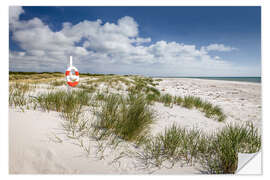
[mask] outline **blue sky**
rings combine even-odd
[[[260,7],[21,7],[10,7],[10,70],[17,71],[65,71],[67,56],[73,55],[75,65],[81,72],[154,75],[169,76],[260,76],[261,72],[261,13]]]

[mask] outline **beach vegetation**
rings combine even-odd
[[[202,163],[209,173],[223,173],[227,174],[233,173],[237,170],[238,158],[238,153],[254,153],[259,151],[261,147],[261,137],[258,133],[258,129],[254,127],[253,123],[248,123],[244,125],[234,125],[230,124],[226,126],[223,130],[219,132],[214,136],[212,136],[212,140],[210,141],[208,151],[204,152],[204,155],[200,157],[204,160]]]
[[[61,117],[65,120],[62,124],[63,128],[68,132],[71,133],[70,137],[74,137],[76,134],[76,132],[82,133],[82,132],[86,127],[86,121],[82,121],[81,118],[82,111],[84,106],[90,106],[91,98],[92,100],[92,95],[87,92],[88,91],[80,90],[75,90],[71,92],[63,91],[64,90],[59,90],[57,91],[53,91],[46,93],[41,94],[36,97],[35,100],[36,102],[42,110],[49,112],[50,111],[56,111],[61,113]]]
[[[66,84],[66,81],[62,80],[53,80],[50,84],[53,86],[61,86]]]
[[[79,107],[89,105],[89,100],[90,96],[87,92],[82,90],[74,91],[70,93],[66,91],[60,90],[58,91],[52,91],[47,93],[39,94],[36,98],[37,101],[41,109],[45,111],[50,111],[65,112],[70,113]]]
[[[105,99],[106,94],[102,92],[98,91],[97,92],[95,95],[95,100],[97,101],[101,101]]]
[[[169,94],[163,94],[165,95],[161,95],[159,101],[163,103],[164,103],[165,106],[171,106],[173,102],[173,97]]]
[[[32,83],[36,84],[44,82],[48,83],[49,82],[57,79],[65,77],[64,76],[64,74],[59,72],[40,72],[42,73],[34,72],[9,72],[9,81],[12,82],[23,82]]]
[[[207,118],[210,118],[215,119],[220,122],[223,122],[226,118],[226,116],[222,110],[219,106],[214,106],[209,102],[205,101],[198,97],[192,96],[184,96],[183,98],[180,96],[176,96],[172,97],[171,95],[167,94],[163,95],[161,95],[160,100],[160,102],[163,102],[165,106],[170,106],[171,104],[171,103],[190,109],[195,108],[204,113]]]
[[[81,84],[77,87],[85,91],[86,92],[90,93],[94,93],[96,91],[96,87],[92,85],[88,86],[90,85]]]
[[[106,97],[102,103],[100,112],[97,112],[98,120],[95,126],[96,131],[103,130],[102,136],[106,136],[108,133],[112,133],[122,139],[129,141],[135,141],[142,135],[146,135],[149,125],[153,123],[153,113],[150,109],[144,96],[136,94],[130,94],[126,98],[116,94],[111,94]]]
[[[153,103],[158,101],[159,100],[159,96],[153,93],[149,93],[146,95],[146,99],[148,103],[148,104],[153,105]]]
[[[27,104],[27,100],[28,98],[26,96],[27,92],[34,89],[35,88],[31,86],[27,83],[20,83],[16,82],[14,83],[10,83],[9,88],[9,106],[13,106],[22,108]]]
[[[170,162],[173,167],[176,162],[185,162],[190,165],[192,165],[194,159],[198,157],[199,153],[199,148],[202,149],[202,145],[204,141],[205,136],[201,135],[200,131],[194,129],[188,130],[187,129],[178,127],[175,123],[170,127],[165,129],[165,133],[159,133],[156,137],[151,137],[142,145],[143,153],[139,155],[152,164],[156,166],[161,166],[163,161]]]
[[[180,96],[174,96],[173,101],[174,104],[181,106],[183,102],[183,98]]]
[[[85,138],[89,138],[90,128],[93,130],[92,134],[99,140],[107,139],[113,136],[112,143],[116,145],[121,141],[125,141],[132,142],[136,148],[136,156],[143,160],[146,165],[152,165],[159,167],[168,162],[173,166],[177,163],[185,163],[190,166],[198,162],[209,173],[220,174],[235,173],[238,162],[238,153],[255,153],[261,149],[261,137],[253,124],[237,125],[229,124],[220,131],[206,135],[199,130],[195,129],[188,129],[181,127],[176,124],[165,128],[165,131],[154,136],[150,135],[149,130],[150,126],[155,122],[155,115],[150,105],[156,102],[160,102],[169,107],[176,105],[190,109],[195,108],[203,113],[206,117],[214,119],[221,122],[225,121],[226,116],[220,107],[195,96],[173,96],[169,94],[162,94],[156,87],[155,81],[151,78],[136,76],[127,76],[123,77],[116,75],[88,75],[96,77],[79,85],[72,93],[64,90],[55,90],[57,86],[62,86],[65,82],[59,80],[52,76],[62,77],[63,73],[10,73],[10,80],[15,82],[10,83],[9,88],[9,106],[22,107],[26,105],[28,110],[31,107],[26,103],[34,103],[34,109],[39,108],[46,112],[55,111],[59,112],[64,120],[62,124],[65,130],[69,132],[68,137],[77,138],[77,133],[81,136],[86,134]],[[39,94],[29,100],[26,98],[27,93],[36,87],[25,83],[19,83],[18,80],[25,80],[30,81],[32,76],[37,82],[44,82],[48,77],[51,91]],[[96,90],[100,83],[107,83],[110,87],[115,88],[119,87],[124,83],[127,87],[127,94],[111,94],[108,86],[105,91]],[[96,121],[90,123],[88,119],[83,117],[84,108],[90,107],[95,107],[93,114]],[[80,147],[89,155],[90,151],[90,143],[85,143],[82,139],[78,139]]]
[[[194,102],[195,98],[192,96],[185,96],[183,101],[183,105],[182,103],[183,107],[190,109],[194,107],[195,101]]]
[[[165,133],[161,133],[154,137],[149,137],[141,146],[144,152],[137,153],[141,160],[148,165],[161,166],[163,162],[170,162],[173,167],[178,162],[184,162],[188,165],[191,165],[195,162],[200,163],[205,171],[212,174],[226,174],[235,173],[238,162],[238,153],[253,153],[259,151],[261,147],[261,138],[253,124],[249,123],[243,126],[233,125],[227,125],[222,131],[209,135],[202,134],[201,131],[194,129],[188,129],[182,128],[174,124],[170,127],[165,129]]]

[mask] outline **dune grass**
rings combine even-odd
[[[95,100],[97,101],[101,101],[105,100],[106,96],[106,93],[100,91],[96,91],[98,92],[95,94]]]
[[[63,90],[58,90],[60,91],[54,91],[38,95],[37,100],[41,108],[46,111],[50,111],[51,110],[59,112],[70,112],[76,108],[78,106],[83,106],[83,105],[87,106],[89,103],[89,94],[86,92],[82,90],[76,91],[74,91],[71,93],[68,92]]]
[[[9,72],[9,81],[12,82],[21,82],[34,83],[36,84],[44,82],[47,83],[53,80],[59,79],[60,78],[64,78],[64,74],[59,72],[44,72],[40,73],[34,72]]]
[[[194,129],[190,130],[178,127],[178,126],[174,124],[170,127],[165,129],[165,132],[157,135],[158,136],[148,138],[142,146],[143,150],[143,157],[156,166],[160,167],[164,161],[170,162],[173,167],[176,162],[183,161],[188,164],[192,165],[193,159],[197,157],[199,152],[198,150],[201,143],[205,137],[198,131]]]
[[[156,94],[152,93],[148,93],[146,96],[147,103],[151,105],[155,104],[153,103],[156,102],[159,100],[159,96]]]
[[[157,84],[153,81],[155,81],[153,78],[149,77],[133,76],[135,77],[133,78],[135,82],[135,83],[140,84],[144,84],[152,86],[156,86]]]
[[[195,108],[204,113],[206,117],[222,121],[226,118],[221,108],[199,98],[200,97],[188,96],[183,97],[167,94],[161,95],[158,89],[154,88],[155,84],[153,78],[130,77],[133,81],[113,75],[104,77],[97,75],[98,79],[87,83],[88,85],[82,84],[78,86],[79,90],[73,91],[69,93],[65,91],[53,91],[39,95],[35,99],[40,108],[45,111],[55,111],[60,112],[62,117],[66,120],[63,124],[64,128],[75,136],[76,132],[81,134],[89,131],[89,122],[81,117],[83,106],[92,106],[92,103],[100,105],[94,113],[97,117],[97,122],[91,125],[94,129],[94,133],[101,139],[110,136],[136,143],[143,151],[139,155],[146,163],[160,167],[165,162],[170,162],[173,167],[178,162],[183,162],[191,166],[195,162],[199,163],[206,169],[208,173],[234,173],[237,168],[238,158],[236,153],[253,153],[259,151],[261,147],[261,138],[256,128],[251,123],[242,126],[232,125],[228,125],[221,131],[211,135],[205,135],[195,129],[187,129],[179,127],[175,124],[165,129],[165,132],[153,137],[148,135],[149,126],[154,123],[154,114],[149,106],[155,102],[162,102],[166,106],[178,105],[190,109]],[[10,85],[9,105],[22,106],[27,104],[26,94],[31,88],[28,83],[15,83]],[[96,91],[96,86],[101,82],[105,82],[110,84],[122,82],[129,86],[127,96]],[[52,74],[34,74],[35,79],[39,80]],[[53,81],[51,85],[56,86],[61,85],[61,81]],[[23,74],[23,78],[26,79],[32,74]],[[16,74],[12,77],[15,81],[20,76]],[[90,152],[89,145],[84,151]],[[81,147],[86,147],[82,141]]]
[[[186,108],[189,109],[195,108],[204,113],[206,117],[210,118],[215,119],[220,122],[224,121],[226,119],[226,115],[225,115],[220,107],[216,106],[214,106],[210,103],[206,101],[203,101],[201,98],[193,96],[183,96],[185,97],[177,96],[173,96],[169,94],[162,94],[158,100],[156,99],[158,98],[154,99],[162,103],[166,106],[172,107],[173,104],[181,106]]]
[[[173,102],[173,97],[169,94],[165,94],[161,96],[160,97],[159,101],[163,103],[164,103],[165,106],[171,106]]]
[[[185,97],[177,96],[173,96],[167,93],[168,94],[163,94],[161,95],[160,91],[154,87],[154,80],[151,78],[147,78],[136,76],[134,78],[133,76],[134,83],[135,85],[128,87],[128,91],[133,94],[139,94],[144,93],[149,104],[153,104],[155,102],[160,102],[164,104],[164,105],[172,108],[173,104],[181,106],[190,109],[195,108],[199,110],[204,113],[206,117],[214,119],[220,122],[222,122],[226,119],[226,115],[225,115],[220,107],[216,106],[214,106],[210,103],[201,99],[201,98],[193,96],[183,96]]]
[[[9,87],[9,91],[12,92],[16,90],[19,90],[24,94],[29,91],[33,89],[33,87],[26,83],[22,83],[16,82],[14,83],[10,83]]]
[[[201,99],[201,98],[193,96],[183,96],[185,97],[177,96],[173,96],[167,93],[168,94],[163,94],[161,95],[160,91],[154,87],[153,88],[154,82],[154,80],[150,78],[146,78],[140,77],[135,76],[133,79],[135,85],[131,86],[128,88],[128,92],[132,93],[133,94],[139,94],[144,93],[149,104],[151,104],[151,105],[155,102],[160,102],[164,104],[166,106],[171,107],[175,104],[189,109],[195,108],[204,113],[206,117],[214,119],[220,122],[222,122],[226,119],[226,115],[225,115],[220,107],[216,106],[214,106],[210,103]]]
[[[54,111],[61,112],[63,117],[68,120],[71,121],[77,122],[78,120],[79,115],[81,112],[82,106],[86,106],[90,104],[89,103],[90,97],[88,93],[82,90],[78,91],[74,91],[71,93],[69,93],[65,91],[56,91],[50,92],[43,94],[41,94],[36,98],[37,102],[42,110],[47,111]]]
[[[185,96],[183,101],[182,106],[189,109],[193,108],[195,105],[195,97],[193,96]]]
[[[146,94],[152,94],[154,96],[159,97],[161,95],[159,90],[154,87],[157,85],[152,78],[142,77],[138,76],[134,76],[132,77],[133,81],[133,84],[127,89],[130,93],[137,94],[145,93]]]
[[[61,91],[54,91],[42,94],[41,94],[37,97],[36,98],[36,102],[42,110],[49,112],[50,111],[56,111],[61,113],[61,117],[66,121],[62,124],[65,130],[72,133],[72,137],[75,136],[76,131],[77,132],[82,133],[82,132],[85,127],[86,123],[80,119],[80,118],[82,111],[83,106],[89,106],[93,96],[86,91],[82,90],[72,91],[72,93],[65,91],[59,90]]]
[[[115,88],[118,84],[122,84],[120,83],[127,85],[125,86],[129,86],[132,82],[126,78],[118,75],[105,75],[101,76],[95,76],[96,79],[87,81],[87,84],[91,85],[96,84],[105,83],[111,87],[111,88]]]
[[[183,99],[181,96],[174,96],[173,100],[174,104],[179,105],[179,106],[182,105]]]
[[[248,123],[245,125],[240,126],[238,125],[229,125],[221,131],[217,133],[215,137],[213,137],[209,148],[210,150],[204,153],[205,156],[202,156],[203,162],[208,172],[213,173],[234,173],[237,168],[238,160],[237,153],[254,153],[259,151],[261,147],[261,136],[259,135],[257,130],[252,123]]]
[[[88,86],[90,85],[81,84],[77,87],[85,91],[86,92],[90,93],[94,93],[96,91],[96,87],[92,85]]]
[[[53,80],[50,84],[53,86],[61,86],[66,84],[66,81],[62,80]]]
[[[181,128],[174,124],[170,127],[166,129],[164,133],[161,133],[154,137],[148,137],[141,146],[143,148],[143,152],[139,155],[141,159],[143,159],[146,164],[154,165],[159,167],[162,166],[163,162],[170,162],[173,167],[176,162],[184,162],[189,165],[192,165],[194,161],[200,163],[207,172],[213,174],[228,174],[236,172],[238,161],[237,153],[253,153],[259,151],[261,147],[261,138],[258,133],[256,128],[250,123],[242,126],[234,125],[228,125],[221,131],[211,135],[204,135],[199,131],[195,129],[188,130],[184,128]]]
[[[97,112],[98,116],[98,120],[95,126],[96,131],[103,131],[102,136],[105,136],[112,133],[122,139],[129,141],[136,141],[141,136],[146,134],[148,129],[149,125],[153,123],[153,113],[150,109],[144,96],[131,94],[127,97],[123,97],[119,95],[113,94],[109,94],[104,100],[101,106],[101,111]]]
[[[166,128],[165,132],[161,133],[154,137],[150,137],[147,132],[149,125],[153,123],[154,119],[153,113],[149,108],[146,97],[142,95],[130,93],[128,97],[126,97],[115,94],[104,95],[101,101],[101,110],[96,112],[98,119],[94,126],[94,133],[99,134],[101,138],[107,137],[113,135],[123,140],[136,142],[144,150],[140,155],[146,163],[161,167],[164,161],[169,162],[173,165],[178,162],[184,162],[187,164],[192,165],[194,161],[201,163],[208,173],[234,173],[237,168],[237,152],[247,152],[251,153],[259,150],[261,145],[261,140],[256,128],[251,124],[244,126],[237,126],[229,125],[220,132],[213,135],[207,136],[203,135],[200,131],[194,129],[188,130],[174,125],[170,128]],[[72,95],[62,91],[54,92],[39,97],[40,106],[45,110],[55,110],[61,112],[64,118],[68,120],[64,127],[75,134],[75,130],[78,125],[78,132],[81,132],[86,126],[86,121],[79,121],[79,117],[81,110],[83,104],[88,106],[88,94],[82,91],[77,91]],[[207,103],[206,108],[210,107]]]
[[[27,92],[34,89],[35,88],[26,83],[22,83],[14,82],[16,83],[11,83],[9,86],[9,105],[12,106],[23,108],[27,103],[27,99],[26,94]]]

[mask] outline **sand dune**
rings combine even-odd
[[[121,143],[117,150],[113,150],[110,147],[105,149],[102,155],[96,155],[99,148],[99,144],[93,140],[82,139],[82,141],[91,147],[89,155],[78,145],[78,141],[67,137],[61,126],[62,121],[58,113],[54,112],[44,112],[37,110],[27,110],[24,112],[14,108],[9,108],[9,165],[10,173],[15,174],[45,174],[63,174],[77,173],[84,174],[143,174],[147,173],[162,174],[193,174],[202,173],[199,166],[176,166],[171,169],[165,167],[159,168],[143,168],[142,163],[132,155],[117,159],[125,149],[135,150],[134,144],[125,142]],[[243,123],[248,121],[252,121],[256,127],[261,128],[261,85],[254,83],[233,82],[212,80],[190,79],[181,79],[167,78],[162,80],[157,88],[163,93],[169,93],[173,95],[191,95],[200,97],[216,105],[220,106],[228,117],[225,122],[218,122],[205,117],[202,113],[194,109],[190,110],[179,106],[167,107],[159,103],[155,103],[152,107],[156,112],[156,121],[151,127],[151,134],[155,135],[174,123],[187,128],[196,128],[206,133],[211,133],[217,131],[226,125],[226,123]]]

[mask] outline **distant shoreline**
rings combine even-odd
[[[240,82],[246,82],[257,83],[261,83],[261,77],[172,77],[174,76],[170,77],[160,77],[162,76],[158,77],[157,76],[152,78],[185,78],[198,79],[215,80],[231,81]]]
[[[198,79],[215,80],[231,81],[238,82],[246,82],[257,83],[261,83],[261,77],[199,77],[181,76],[182,77],[176,76],[156,76],[138,75],[141,76],[155,78],[183,78]],[[18,74],[24,75],[41,74],[55,74],[53,73],[60,74],[65,74],[62,72],[21,72],[11,71],[10,70],[9,75]],[[94,74],[86,73],[80,73],[80,75],[100,76],[120,75],[125,76],[138,76],[135,74],[98,74],[92,73]]]

